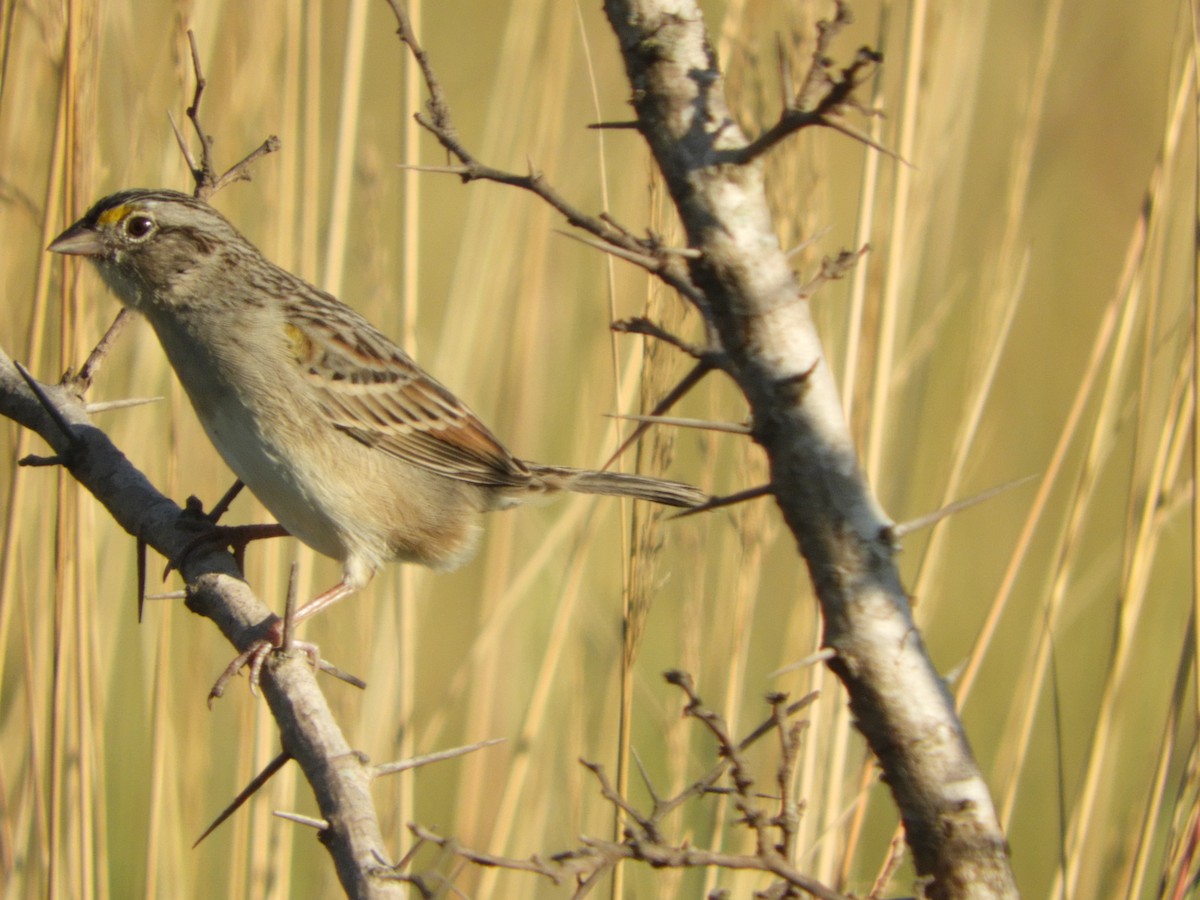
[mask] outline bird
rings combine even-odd
[[[50,243],[47,250],[90,260],[118,301],[148,319],[205,432],[225,462],[289,534],[342,565],[342,579],[298,609],[294,621],[300,622],[365,587],[383,565],[395,561],[416,563],[447,572],[464,564],[477,549],[481,514],[559,491],[616,495],[684,508],[700,507],[709,497],[692,485],[647,476],[537,464],[515,457],[467,406],[356,310],[269,260],[206,200],[166,189],[128,189],[104,197]]]

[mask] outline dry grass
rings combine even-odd
[[[1039,480],[906,540],[904,566],[935,661],[953,676],[967,725],[1008,830],[1026,897],[1151,896],[1194,875],[1197,838],[1194,507],[1195,57],[1190,17],[1173,6],[998,4],[880,9],[864,0],[842,51],[877,41],[887,56],[876,100],[887,116],[862,125],[915,165],[900,166],[832,133],[803,134],[768,161],[783,244],[819,238],[794,259],[806,277],[822,255],[870,241],[875,248],[851,278],[823,289],[814,303],[872,481],[898,520],[1024,474]],[[759,719],[766,690],[823,693],[811,712],[798,791],[806,802],[799,861],[810,873],[865,895],[889,854],[896,814],[849,721],[839,685],[817,665],[770,675],[819,646],[819,624],[794,544],[767,503],[667,524],[608,501],[580,497],[493,518],[481,558],[450,577],[396,569],[306,630],[326,654],[371,682],[362,696],[334,683],[327,690],[354,744],[378,761],[501,735],[506,745],[381,783],[376,798],[398,857],[413,818],[478,848],[517,856],[566,849],[579,833],[608,836],[613,818],[577,757],[627,771],[634,750],[663,794],[708,767],[712,744],[679,719],[680,698],[658,678],[667,667],[690,669],[707,701],[743,730]],[[695,336],[696,318],[633,272],[555,234],[555,217],[515,191],[404,172],[396,161],[442,162],[404,123],[417,102],[384,3],[203,3],[191,12],[210,84],[205,121],[226,164],[275,131],[285,147],[216,201],[272,258],[341,293],[462,395],[518,453],[549,462],[600,464],[627,427],[601,415],[637,408],[641,383],[668,384],[682,364],[660,348],[645,373],[641,339],[607,337],[607,321],[651,309]],[[264,708],[236,690],[208,714],[203,694],[230,654],[212,629],[171,601],[152,604],[141,628],[134,622],[133,542],[61,474],[12,464],[37,444],[11,427],[0,429],[0,493],[6,521],[0,559],[0,859],[8,897],[323,897],[336,885],[313,835],[270,816],[271,809],[313,810],[307,788],[291,770],[196,851],[189,844],[230,796],[279,749]],[[0,218],[3,346],[45,379],[80,359],[117,310],[93,274],[67,275],[40,248],[97,195],[129,185],[189,185],[162,111],[181,116],[192,91],[180,23],[169,6],[79,2],[64,7],[0,2]],[[627,117],[620,62],[598,8],[516,0],[508,4],[427,5],[422,28],[467,140],[485,161],[521,170],[529,160],[586,209],[608,209],[630,227],[671,227],[637,138],[585,132],[587,122]],[[147,328],[131,327],[98,380],[97,399],[162,394],[164,402],[97,419],[168,494],[216,499],[230,478],[205,440]],[[708,7],[735,103],[748,127],[775,114],[775,35],[806,37],[823,7],[742,0]],[[763,480],[762,458],[744,439],[685,431],[639,451],[643,467],[674,455],[671,473],[723,492]],[[247,578],[265,596],[282,598],[285,568],[298,554],[306,591],[336,579],[336,567],[288,541],[253,548]],[[751,873],[662,873],[627,869],[625,896],[698,896],[718,885],[744,897],[765,884]],[[696,844],[742,848],[727,807],[698,803],[675,823]],[[563,895],[526,875],[463,869],[456,883],[472,897]],[[692,394],[682,415],[738,421],[745,407],[717,378]],[[261,521],[263,512],[243,498],[232,516]],[[907,891],[911,872],[901,868],[891,892]]]

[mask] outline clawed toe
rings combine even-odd
[[[179,554],[168,562],[163,573],[163,579],[173,570],[180,570],[194,554],[202,548],[217,549],[229,548],[233,553],[238,566],[242,569],[245,549],[248,544],[256,540],[289,536],[289,532],[279,524],[254,524],[234,526],[226,526],[213,524],[187,544]]]
[[[256,697],[261,679],[261,671],[269,655],[281,646],[277,639],[260,639],[254,642],[230,663],[215,682],[208,695],[207,701],[210,708],[215,700],[222,696],[229,681],[245,668],[249,668],[249,687],[252,695]],[[328,666],[320,658],[318,646],[309,642],[291,641],[291,648],[301,651],[307,656],[314,670]]]

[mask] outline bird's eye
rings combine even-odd
[[[154,230],[155,224],[153,219],[147,215],[139,214],[135,214],[127,218],[124,223],[124,231],[131,238],[139,240],[146,237]]]

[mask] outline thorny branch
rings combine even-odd
[[[454,128],[446,98],[398,0],[389,0],[404,41],[422,71],[430,95],[428,113],[417,117],[457,164],[443,169],[468,180],[483,178],[531,190],[598,242],[678,289],[702,313],[707,343],[748,400],[753,440],[764,448],[771,468],[770,492],[807,563],[821,608],[828,664],[846,688],[855,721],[878,760],[901,815],[916,868],[933,898],[1017,896],[1006,845],[988,790],[944,684],[926,651],[895,563],[894,525],[863,476],[843,406],[808,304],[810,291],[854,263],[858,250],[828,262],[810,285],[799,284],[775,233],[760,157],[787,136],[810,125],[832,128],[885,152],[844,123],[843,114],[851,109],[867,114],[855,93],[877,69],[880,55],[865,47],[840,71],[828,56],[834,36],[850,21],[846,2],[837,0],[834,18],[820,25],[811,67],[797,89],[787,59],[780,56],[783,109],[777,123],[752,140],[736,124],[702,11],[693,0],[605,0],[604,8],[621,50],[639,135],[646,141],[688,237],[685,252],[666,252],[653,237],[639,238],[607,217],[585,216],[533,173],[521,177],[482,165],[469,152]],[[700,361],[673,394],[680,396],[710,368]],[[761,831],[764,820],[755,813],[748,823]]]
[[[759,871],[776,876],[777,881],[758,895],[782,898],[800,898],[801,891],[824,900],[844,900],[843,895],[796,869],[794,838],[801,811],[791,796],[805,723],[794,718],[817,698],[813,693],[789,705],[785,694],[768,696],[772,714],[740,740],[733,740],[722,717],[704,705],[688,673],[668,672],[665,679],[681,689],[688,700],[682,714],[703,724],[716,740],[717,765],[674,796],[662,799],[647,779],[652,802],[649,810],[639,810],[615,789],[601,765],[584,760],[580,762],[596,777],[602,797],[627,818],[623,838],[617,842],[582,836],[578,847],[545,857],[514,858],[474,851],[417,823],[409,826],[419,843],[433,844],[452,856],[480,866],[495,867],[541,875],[556,884],[575,882],[580,897],[601,875],[627,860],[645,862],[656,868],[715,868]],[[738,823],[755,832],[756,853],[734,854],[702,849],[670,837],[666,819],[684,804],[715,793],[731,793],[742,816]],[[774,780],[780,796],[763,796],[753,791],[755,781],[742,757],[746,750],[770,733],[780,741],[780,757]],[[408,872],[409,860],[393,869],[390,876],[427,890],[443,878],[432,872]],[[780,811],[772,815],[763,803],[777,803]],[[731,787],[718,785],[728,775]]]
[[[427,104],[428,114],[418,114],[415,120],[434,136],[451,157],[460,165],[425,169],[459,175],[464,182],[484,180],[517,187],[535,194],[560,213],[568,223],[597,238],[601,246],[610,248],[622,258],[639,265],[659,278],[698,306],[704,306],[704,296],[692,282],[685,263],[688,252],[663,246],[658,237],[652,233],[643,238],[636,237],[631,231],[615,223],[607,213],[597,216],[589,215],[572,204],[547,182],[543,175],[531,167],[528,174],[522,175],[488,166],[478,160],[459,138],[444,91],[428,57],[417,40],[407,13],[401,0],[388,0],[397,20],[400,39],[408,47],[420,69],[429,93]]]
[[[875,114],[859,103],[855,95],[857,90],[875,74],[883,56],[869,47],[860,47],[852,64],[838,71],[829,55],[834,38],[854,20],[845,0],[838,0],[834,19],[819,22],[817,39],[810,67],[799,89],[793,92],[790,60],[781,47],[779,52],[781,85],[783,104],[779,119],[772,127],[743,147],[724,154],[726,162],[746,164],[762,155],[789,136],[807,127],[819,126],[831,128],[890,156],[896,155],[847,124],[841,117],[849,109],[865,115]]]
[[[197,517],[160,494],[89,419],[83,393],[90,387],[116,336],[131,314],[124,310],[95,347],[76,376],[68,371],[57,385],[42,386],[30,378],[0,348],[0,413],[43,436],[56,450],[56,456],[43,462],[63,465],[108,508],[115,520],[139,540],[139,602],[144,593],[144,548],[149,544],[172,560],[182,558],[188,608],[211,619],[239,650],[255,639],[275,616],[248,588],[230,556],[212,545],[190,554],[182,552],[192,545]],[[385,847],[368,789],[371,779],[367,765],[350,750],[308,665],[280,652],[269,659],[263,691],[279,727],[285,752],[275,766],[292,757],[300,764],[312,787],[328,827],[321,833],[347,894],[356,897],[400,896],[398,884],[376,880],[369,873]],[[212,163],[212,138],[200,125],[199,109],[205,86],[194,36],[188,33],[197,85],[188,114],[202,145],[201,159],[197,163],[176,127],[176,135],[196,183],[194,194],[204,200],[231,182],[248,178],[251,164],[280,145],[274,136],[219,177]]]
[[[192,63],[196,84],[191,104],[185,113],[191,122],[201,145],[201,159],[196,161],[184,137],[172,117],[170,121],[181,152],[195,181],[194,196],[200,199],[207,200],[227,185],[237,181],[248,181],[252,179],[251,166],[261,157],[278,150],[282,144],[277,136],[271,135],[258,147],[218,177],[212,158],[213,136],[204,130],[200,121],[200,106],[207,83],[203,74],[198,47],[193,30],[189,29],[187,33]]]

